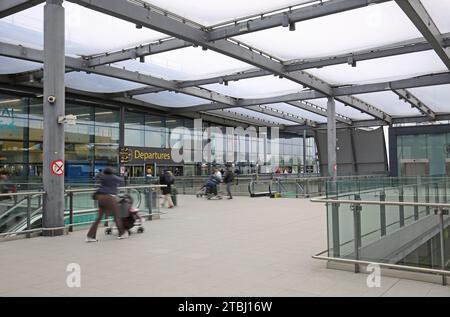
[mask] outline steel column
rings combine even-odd
[[[329,176],[335,180],[337,176],[337,161],[336,156],[337,158],[336,147],[336,122],[335,118],[336,114],[335,106],[335,102],[334,98],[330,97],[329,96],[327,104],[327,115],[328,113],[327,122],[327,134],[328,170]]]
[[[52,162],[59,160],[64,160],[64,125],[58,122],[58,116],[65,116],[65,86],[64,82],[65,66],[65,15],[61,0],[47,0],[44,10],[44,94],[43,103],[44,123],[43,154],[43,180],[44,190],[47,194],[44,197],[43,220],[43,228],[51,228],[62,227],[64,223],[64,176],[57,176],[52,172],[51,167]],[[63,235],[63,230],[59,229],[57,230],[45,230],[43,235]]]

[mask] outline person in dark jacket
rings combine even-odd
[[[226,188],[228,196],[229,196],[228,199],[232,199],[233,198],[231,192],[231,187],[234,180],[234,174],[231,168],[227,168],[226,172],[225,173],[224,178],[223,180],[226,185]]]
[[[168,205],[168,208],[173,208],[174,204],[172,200],[172,187],[170,187],[174,184],[175,180],[175,179],[171,171],[167,170],[165,170],[163,174],[160,177],[160,183],[161,185],[165,185],[167,186],[162,188],[162,194],[164,195],[164,199],[162,205],[164,208],[166,205],[166,201]]]
[[[221,177],[220,177],[217,169],[213,169],[212,173],[209,177],[205,185],[206,187],[206,191],[208,199],[210,199],[215,196],[219,199],[221,199],[221,195],[218,195],[218,191],[217,187],[220,183],[221,181]]]
[[[118,190],[118,185],[122,183],[123,179],[115,175],[115,170],[111,167],[107,167],[103,172],[103,173],[98,176],[100,180],[100,186],[95,194],[95,198],[98,202],[99,209],[98,212],[98,216],[95,222],[91,226],[87,235],[86,242],[97,242],[96,235],[97,229],[100,222],[104,215],[113,216],[115,222],[119,233],[118,239],[125,238],[125,232],[119,213],[118,202],[116,197]]]

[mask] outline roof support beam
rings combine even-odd
[[[264,104],[268,104],[280,102],[288,102],[300,100],[321,98],[328,97],[324,94],[322,94],[312,91],[307,91],[294,94],[287,95],[274,97],[265,98],[249,99],[239,100],[237,104],[239,106],[259,105]],[[356,109],[366,113],[375,117],[376,118],[390,122],[391,118],[388,114],[367,103],[362,101],[359,99],[352,96],[340,96],[335,99]]]
[[[237,59],[291,80],[326,94],[330,96],[332,88],[324,82],[304,72],[286,73],[283,65],[279,62],[264,56],[245,47],[237,43],[233,43],[227,40],[220,40],[213,42],[208,42],[208,33],[204,31],[155,12],[148,8],[141,7],[124,0],[68,0],[89,8],[130,22],[136,24],[185,40],[228,56]]]
[[[450,71],[450,50],[445,48],[443,44],[443,37],[439,30],[421,2],[418,0],[396,0],[396,2],[399,6],[409,18],[416,27],[423,35],[427,40],[440,58]]]
[[[404,89],[428,86],[440,85],[445,84],[450,84],[450,72],[444,72],[446,73],[435,74],[431,74],[405,79],[387,82],[383,82],[370,84],[347,86],[337,87],[333,89],[334,95],[339,96],[359,94],[387,91],[400,89]]]
[[[324,3],[317,3],[280,13],[264,15],[253,18],[249,20],[226,25],[213,28],[207,32],[207,41],[216,41],[235,36],[271,28],[283,25],[283,20],[287,18],[292,23],[303,21],[346,11],[364,7],[374,3],[381,3],[391,0],[374,0],[370,1],[366,0],[331,0]],[[192,44],[175,38],[162,41],[160,45],[154,44],[145,45],[135,48],[131,48],[116,52],[101,54],[90,58],[90,66],[94,66],[117,62],[138,57],[185,47],[192,46]]]
[[[122,79],[133,82],[162,88],[165,90],[174,91],[209,100],[216,102],[224,103],[230,106],[234,106],[237,102],[235,98],[234,98],[204,89],[195,87],[179,88],[177,87],[175,82],[169,81],[151,76],[114,67],[106,66],[100,66],[93,68],[89,68],[86,61],[66,56],[66,66],[72,69],[114,78]],[[0,43],[0,55],[10,57],[37,62],[43,62],[43,51],[5,43]]]
[[[1,0],[0,3],[0,19],[27,9],[37,5],[44,2],[46,0]]]
[[[349,95],[369,93],[403,89],[439,85],[450,84],[450,72],[445,72],[447,73],[425,75],[396,81],[375,83],[371,84],[358,85],[338,87],[334,88],[333,92],[335,96],[345,96]],[[266,98],[252,99],[246,99],[239,101],[238,106],[242,107],[254,105],[275,103],[280,102],[291,102],[310,99],[325,98],[326,95],[313,91],[302,91],[302,92],[279,96]],[[227,106],[223,104],[212,103],[208,104],[181,108],[177,108],[177,112],[196,111],[204,111],[214,109],[220,109],[227,108]],[[350,100],[347,98],[342,98],[347,105]],[[354,102],[358,102],[356,98],[352,97]]]
[[[213,29],[208,32],[208,40],[211,41],[237,36],[280,26],[283,26],[286,20],[290,23],[298,22],[333,14],[360,8],[373,4],[386,2],[391,0],[329,0],[331,1],[317,3],[296,9],[270,15],[259,17]]]
[[[383,120],[389,123],[393,122],[392,121],[392,118],[388,114],[369,104],[353,96],[336,96],[335,99],[343,103],[356,109],[371,115],[375,117],[376,118]]]
[[[362,61],[380,58],[430,50],[432,49],[431,45],[421,37],[413,40],[401,42],[390,45],[352,53],[353,54],[344,54],[317,59],[310,59],[294,62],[296,61],[285,62],[285,69],[289,72],[314,68],[319,68],[323,67],[348,63],[349,56],[356,61]],[[255,68],[253,69],[233,74],[196,80],[184,81],[178,83],[178,87],[185,87],[198,86],[219,83],[225,83],[245,79],[254,78],[271,75],[270,71]],[[160,88],[148,87],[127,91],[127,94],[131,96],[162,91]],[[444,47],[450,46],[450,32],[444,35]]]
[[[284,125],[264,120],[258,118],[243,114],[238,113],[231,111],[218,110],[215,110],[211,111],[205,112],[205,114],[216,116],[233,120],[240,121],[260,126],[275,126],[281,128],[279,129],[284,129]]]
[[[301,125],[313,126],[313,128],[316,124],[316,122],[309,120],[307,120],[295,115],[285,113],[276,109],[264,106],[251,106],[249,107],[245,107],[248,109],[257,112],[265,114],[282,119],[290,121],[297,123]]]
[[[284,68],[284,65],[279,62],[244,47],[239,43],[233,43],[227,40],[220,40],[213,42],[208,42],[208,36],[207,32],[193,27],[164,15],[157,13],[146,7],[141,7],[124,0],[68,0],[97,11],[164,33],[185,40],[250,64],[278,75],[322,93],[330,97],[333,90],[331,86],[323,81],[309,74],[302,71],[287,73]],[[381,111],[373,107],[367,108],[358,108],[358,104],[348,104],[362,111],[370,110],[369,114],[382,119],[389,117]]]
[[[89,64],[88,62],[89,67],[104,65],[127,60],[134,59],[147,56],[158,53],[165,52],[181,48],[192,46],[192,44],[183,40],[177,39],[171,38],[173,39],[164,40],[133,48],[125,49],[115,52],[95,55],[88,58]]]
[[[423,114],[430,117],[433,121],[435,119],[436,115],[434,112],[415,96],[411,93],[405,89],[398,89],[392,91],[397,94],[400,98],[411,104],[412,107],[416,108]]]
[[[325,117],[327,117],[327,109],[321,107],[311,103],[304,101],[291,101],[293,102],[288,102],[286,103],[290,105],[307,111]],[[339,114],[336,114],[336,120],[351,125],[353,121]]]

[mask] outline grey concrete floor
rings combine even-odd
[[[366,283],[367,275],[327,269],[324,262],[311,259],[312,255],[326,248],[326,229],[325,206],[303,199],[279,199],[236,197],[232,200],[210,201],[189,196],[179,196],[179,207],[170,210],[158,220],[145,223],[146,233],[136,234],[125,240],[118,240],[113,236],[106,236],[101,227],[98,233],[99,243],[84,243],[86,230],[77,231],[67,236],[50,238],[42,237],[0,243],[0,296],[450,296],[450,288],[434,284],[382,276],[380,288],[369,288]],[[69,288],[66,283],[69,274],[66,270],[69,263],[78,263],[81,269],[81,288]]]

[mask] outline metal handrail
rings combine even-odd
[[[374,264],[383,267],[392,268],[402,270],[415,271],[419,272],[436,274],[443,275],[450,275],[450,270],[433,269],[402,265],[388,263],[369,261],[349,259],[324,256],[321,255],[327,252],[330,250],[325,250],[311,257],[315,259],[345,263],[354,264],[358,264],[367,265]]]
[[[167,187],[167,185],[160,185],[154,184],[150,184],[148,185],[144,185],[126,186],[118,187],[119,190],[126,189],[135,189],[154,188],[158,188]],[[78,189],[66,189],[65,192],[67,193],[71,193],[90,192],[94,192],[99,188],[82,188]]]
[[[6,193],[1,193],[0,196],[1,197],[17,196],[28,195],[42,195],[47,193],[44,191],[31,191],[29,192],[24,192]]]
[[[356,200],[349,200],[329,199],[324,196],[313,198],[310,199],[311,202],[330,203],[337,203],[357,205],[389,205],[412,206],[433,207],[439,209],[450,208],[450,204],[445,203],[430,203],[410,202],[388,201],[378,201]]]

